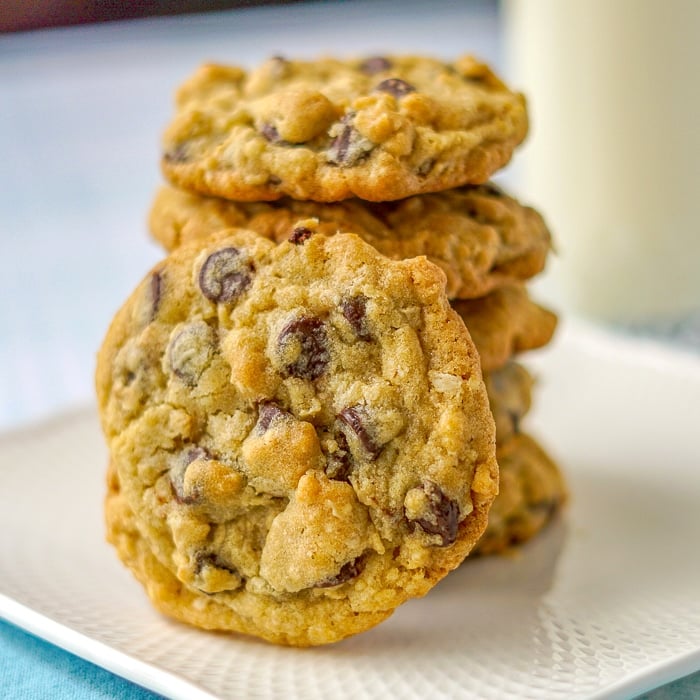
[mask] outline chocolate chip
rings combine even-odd
[[[234,575],[239,575],[237,569],[230,564],[221,559],[216,553],[208,552],[198,552],[195,558],[195,573],[198,574],[206,567],[212,567],[226,571]]]
[[[315,585],[315,587],[324,588],[336,586],[346,582],[358,576],[364,568],[366,557],[362,554],[361,556],[344,564],[339,571],[337,575],[329,578]]]
[[[419,176],[424,177],[430,173],[435,164],[435,159],[429,158],[421,163],[418,167],[416,172]]]
[[[325,327],[324,323],[319,318],[306,316],[302,316],[291,321],[285,325],[278,337],[278,348],[284,359],[284,375],[310,380],[315,380],[324,373],[330,360],[330,355]],[[290,351],[295,355],[289,359]]]
[[[163,158],[166,162],[175,164],[184,163],[189,160],[189,156],[186,143],[180,143],[173,149],[164,153]]]
[[[357,405],[348,407],[340,411],[337,417],[341,422],[351,430],[358,440],[370,461],[376,460],[380,453],[382,448],[375,441],[370,434],[366,426],[367,419],[366,410],[363,406]]]
[[[345,118],[341,121],[342,127],[339,134],[335,137],[330,146],[328,155],[330,161],[339,164],[346,164],[347,156],[350,146],[352,136],[355,131],[353,126]]]
[[[212,459],[211,453],[204,447],[198,445],[188,449],[185,453],[185,457],[186,465],[190,465],[193,461],[203,459],[208,460]]]
[[[227,247],[212,253],[203,264],[199,276],[199,287],[206,298],[215,303],[224,303],[232,301],[245,291],[251,283],[252,267],[250,263],[245,260],[238,249],[234,247]]]
[[[151,277],[149,291],[151,310],[150,317],[150,321],[154,320],[157,314],[161,298],[162,282],[161,274],[158,272],[154,272]]]
[[[341,301],[341,308],[343,316],[348,322],[359,339],[365,341],[370,341],[372,337],[367,326],[366,309],[367,297],[361,294]]]
[[[170,467],[170,482],[175,498],[177,502],[186,505],[190,505],[194,503],[198,500],[198,494],[185,495],[184,490],[184,477],[188,466],[193,462],[200,459],[209,460],[213,458],[211,454],[206,448],[199,446],[191,446],[181,453],[174,464]]]
[[[389,69],[393,66],[387,58],[379,56],[375,56],[367,59],[360,64],[360,70],[367,75],[373,75]]]
[[[275,55],[270,58],[270,65],[274,74],[276,78],[281,78],[287,71],[289,67],[289,62],[284,56],[280,55]]]
[[[184,480],[184,473],[186,469],[186,466],[181,466],[171,471],[170,480],[171,487],[176,501],[181,504],[186,505],[190,505],[196,502],[197,499],[196,495],[192,496],[186,496],[184,493],[184,488],[183,484]]]
[[[260,129],[261,134],[271,143],[280,144],[284,141],[280,138],[279,133],[275,126],[269,123],[264,123]]]
[[[493,84],[493,81],[485,73],[481,72],[482,73],[474,73],[467,75],[461,74],[462,79],[466,82],[474,84],[479,84],[487,87],[489,83]],[[460,71],[454,71],[459,75],[460,75]]]
[[[195,386],[199,378],[209,364],[214,351],[215,338],[213,330],[203,321],[196,321],[183,327],[171,338],[167,352],[168,364],[174,375],[190,386]]]
[[[399,98],[416,91],[415,87],[403,80],[398,78],[390,78],[381,82],[375,87],[375,91],[384,92],[392,95],[397,98]]]
[[[202,593],[213,594],[225,591],[233,591],[238,589],[245,583],[245,579],[239,572],[234,565],[217,554],[212,552],[199,551],[195,554],[193,565],[193,571],[195,578],[194,584]]]
[[[422,487],[427,497],[429,511],[424,518],[417,518],[414,522],[423,529],[426,533],[439,536],[441,540],[441,546],[447,546],[453,543],[457,537],[460,510],[457,501],[450,499],[433,481],[426,481]]]
[[[333,138],[327,152],[328,161],[333,164],[350,167],[365,159],[373,148],[374,144],[362,136],[355,128],[352,123],[355,114],[349,113],[333,126],[329,132]]]
[[[261,434],[267,431],[274,420],[290,415],[276,404],[272,402],[265,402],[260,404],[258,412],[258,420],[255,427],[256,432]]]
[[[296,245],[303,244],[307,240],[313,235],[313,231],[307,227],[303,226],[296,226],[293,230],[288,240],[292,243]]]
[[[508,414],[510,419],[513,427],[513,432],[517,434],[520,433],[520,423],[522,418],[522,414],[520,411],[510,410],[509,409]]]

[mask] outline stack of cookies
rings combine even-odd
[[[206,65],[178,91],[176,116],[165,133],[162,165],[168,184],[158,192],[150,214],[150,232],[170,254],[149,273],[114,319],[98,357],[97,386],[101,417],[111,455],[107,508],[108,536],[160,611],[200,627],[241,632],[279,643],[301,646],[333,642],[378,624],[406,599],[423,595],[471,552],[496,553],[537,533],[564,500],[564,487],[558,468],[520,425],[531,404],[532,378],[516,359],[520,353],[546,345],[555,330],[556,316],[529,299],[525,283],[544,268],[551,237],[540,215],[486,181],[507,162],[528,131],[524,97],[509,90],[485,65],[467,56],[452,64],[416,57],[375,57],[364,60],[290,61],[274,57],[255,70]]]

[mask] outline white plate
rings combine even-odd
[[[198,631],[164,619],[152,610],[140,588],[104,542],[101,507],[106,456],[93,409],[74,413],[0,439],[0,615],[75,653],[147,687],[174,698],[292,697],[317,698],[349,697],[578,698],[627,697],[700,668],[700,462],[697,437],[700,393],[700,360],[577,326],[564,328],[551,348],[529,359],[540,380],[529,425],[561,463],[569,479],[573,499],[566,515],[515,556],[468,561],[423,599],[409,602],[380,627],[331,647],[306,650],[279,648],[247,639]]]

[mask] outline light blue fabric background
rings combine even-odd
[[[0,696],[5,700],[69,700],[155,700],[161,697],[57,647],[41,640],[6,622],[0,621]]]

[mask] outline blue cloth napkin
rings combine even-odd
[[[638,700],[697,700],[700,696],[700,672],[698,672],[651,691],[639,697]]]
[[[5,700],[91,700],[157,700],[161,697],[76,656],[38,638],[4,621],[0,621],[0,696]]]

